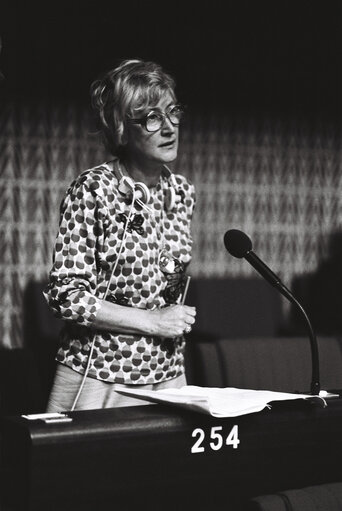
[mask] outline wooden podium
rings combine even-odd
[[[302,400],[278,403],[261,412],[230,419],[220,419],[172,407],[155,405],[127,408],[71,412],[72,422],[47,424],[41,420],[31,421],[21,417],[7,417],[2,420],[2,463],[5,475],[2,482],[1,495],[9,510],[94,510],[184,510],[192,508],[198,510],[244,510],[249,498],[257,495],[329,482],[342,481],[342,398],[330,399],[326,408]]]

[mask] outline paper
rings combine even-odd
[[[34,414],[22,415],[22,417],[27,419],[30,420],[52,420],[65,418],[68,416],[64,413],[57,412],[54,412],[50,413],[42,413]]]
[[[220,418],[240,416],[261,411],[267,407],[270,407],[270,403],[277,401],[285,401],[303,399],[316,401],[325,406],[326,404],[322,397],[305,394],[298,394],[286,393],[263,390],[253,390],[233,388],[231,387],[223,388],[201,387],[188,385],[178,389],[165,389],[156,391],[130,388],[115,390],[121,394],[133,396],[140,399],[155,403],[170,404],[183,407]]]

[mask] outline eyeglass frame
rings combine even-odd
[[[180,118],[178,123],[174,123],[169,116],[170,112],[164,112],[157,109],[151,109],[146,115],[140,118],[134,118],[128,117],[129,121],[133,123],[133,124],[137,124],[143,126],[146,130],[146,131],[150,133],[154,133],[158,131],[162,128],[165,123],[166,117],[173,126],[179,126],[182,118]],[[162,117],[161,124],[159,128],[155,130],[147,130],[147,118],[152,112],[158,114]],[[185,106],[179,103],[175,103],[177,104],[172,105],[172,109],[178,106],[181,116],[184,114]]]

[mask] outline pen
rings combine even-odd
[[[191,276],[188,276],[186,282],[182,298],[181,303],[181,305],[184,305],[186,297],[188,290],[189,285],[191,278]]]

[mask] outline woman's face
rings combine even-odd
[[[125,151],[129,158],[133,159],[146,165],[152,165],[168,163],[173,161],[177,158],[178,147],[179,127],[172,124],[166,115],[164,121],[160,129],[154,132],[148,132],[144,125],[130,123],[128,121],[125,134],[126,138]],[[168,91],[162,98],[157,105],[149,109],[145,112],[140,112],[135,116],[142,119],[150,110],[164,112],[176,103],[171,95]]]

